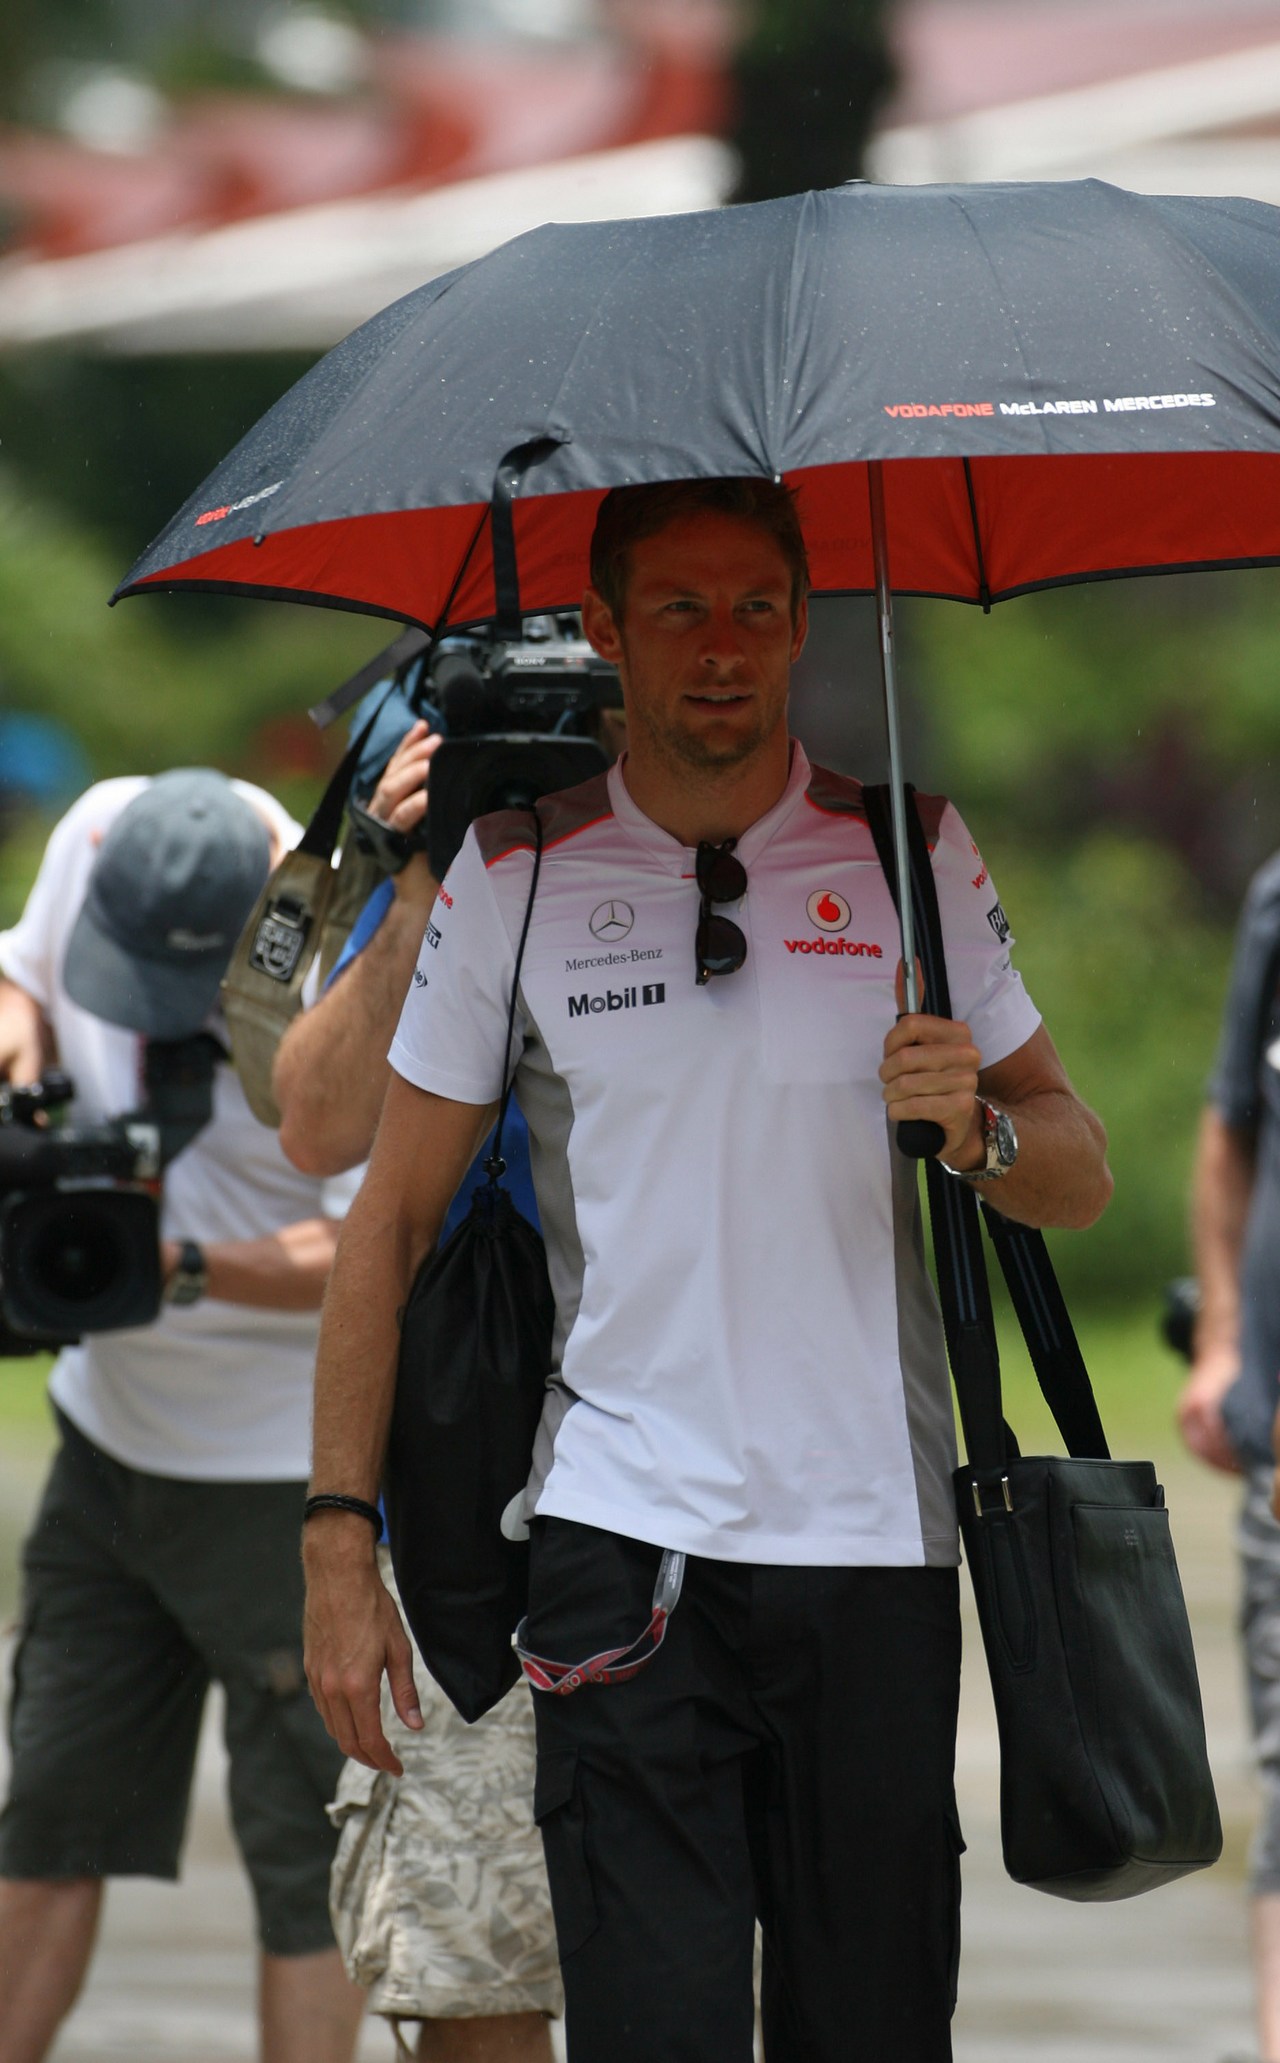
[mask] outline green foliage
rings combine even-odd
[[[1072,1316],[1113,1454],[1154,1458],[1163,1471],[1175,1457],[1187,1460],[1174,1426],[1174,1402],[1186,1369],[1159,1338],[1159,1302],[1156,1296],[1137,1289],[1125,1309],[1076,1298]],[[1038,1386],[1016,1322],[1001,1292],[995,1295],[1005,1413],[1025,1454],[1060,1452],[1063,1444]]]
[[[35,486],[42,502],[56,502],[69,517],[101,536],[119,560],[109,587],[177,511],[210,470],[314,361],[315,354],[290,353],[130,358],[45,350],[0,356],[0,459]],[[208,632],[219,635],[235,621],[222,600],[206,609]]]
[[[24,123],[47,121],[55,112],[49,87],[65,77],[68,65],[125,67],[166,93],[268,90],[279,98],[282,86],[255,54],[258,32],[280,10],[263,0],[219,0],[212,7],[203,0],[6,0],[0,11],[0,115]],[[399,9],[380,0],[324,0],[324,12],[373,29]]]
[[[53,1424],[45,1392],[53,1359],[47,1353],[12,1359],[0,1358],[0,1449],[10,1456],[18,1446],[36,1453],[52,1448]]]
[[[340,740],[321,742],[305,715],[306,706],[343,679],[387,640],[385,626],[353,615],[281,605],[222,603],[226,627],[219,636],[207,629],[208,607],[190,610],[184,597],[134,598],[109,613],[105,602],[122,569],[107,550],[71,520],[36,499],[10,475],[0,474],[0,686],[5,704],[59,720],[80,739],[96,777],[205,763],[264,783],[296,810],[306,810]],[[47,826],[30,822],[0,853],[0,922],[12,921],[32,874]]]
[[[1097,1228],[1050,1237],[1065,1283],[1075,1296],[1155,1298],[1163,1281],[1188,1267],[1187,1189],[1193,1144],[1223,1005],[1233,926],[1247,876],[1280,840],[1280,635],[1275,571],[1094,585],[1041,594],[1002,606],[986,620],[976,611],[919,602],[902,610],[906,659],[926,738],[914,761],[918,778],[956,795],[989,862],[1017,939],[1016,962],[1079,1090],[1107,1125],[1116,1195]]]
[[[1067,588],[1004,604],[989,617],[953,605],[916,603],[903,610],[913,684],[924,699],[928,717],[930,778],[1025,836],[1060,846],[1119,823],[1176,849],[1223,915],[1232,914],[1246,877],[1275,845],[1280,827],[1280,610],[1280,572],[1265,569],[1247,573],[1172,577]]]
[[[1014,958],[1081,1095],[1099,1112],[1108,1130],[1116,1194],[1099,1224],[1088,1232],[1050,1235],[1056,1261],[1068,1292],[1091,1298],[1157,1297],[1164,1280],[1186,1270],[1186,1199],[1191,1150],[1217,1035],[1230,947],[1229,929],[1210,918],[1198,890],[1175,855],[1118,829],[1099,832],[1071,848],[998,840],[997,884],[1017,940]]]

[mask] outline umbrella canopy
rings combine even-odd
[[[116,595],[191,587],[329,604],[438,628],[492,617],[512,529],[488,521],[491,502],[512,514],[521,606],[539,611],[578,602],[596,504],[611,485],[695,476],[749,474],[785,478],[797,487],[817,593],[872,592],[876,581],[866,462],[882,461],[894,591],[989,603],[1033,588],[1115,574],[1280,561],[1280,211],[1254,201],[1142,196],[1092,182],[900,189],[857,185],[712,213],[540,228],[395,303],[335,348],[252,429],[141,557]]]

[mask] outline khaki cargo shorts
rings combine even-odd
[[[531,1695],[522,1683],[476,1725],[464,1723],[415,1654],[415,1679],[425,1723],[421,1733],[403,1727],[383,1686],[383,1727],[405,1769],[402,1779],[347,1762],[329,1815],[341,1832],[331,1878],[331,1918],[348,1973],[367,1992],[370,2009],[393,2020],[496,2016],[536,2010],[558,2016],[563,2004],[550,1899],[540,1838],[532,1818],[535,1752]],[[381,1572],[393,1596],[397,1595],[385,1549],[379,1549]]]

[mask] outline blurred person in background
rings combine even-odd
[[[1242,1569],[1242,1627],[1252,1728],[1263,1791],[1263,1807],[1251,1854],[1252,1940],[1261,2063],[1280,2063],[1280,1525],[1271,1507],[1275,1462],[1271,1434],[1280,1396],[1280,868],[1277,854],[1256,875],[1247,892],[1238,930],[1218,1052],[1201,1121],[1192,1184],[1192,1240],[1201,1303],[1195,1322],[1192,1369],[1177,1406],[1180,1429],[1190,1452],[1213,1467],[1243,1475],[1243,1496],[1237,1537]]]
[[[307,1696],[301,1657],[302,1596],[297,1545],[309,1460],[311,1375],[321,1298],[350,1188],[299,1175],[249,1109],[224,1050],[213,1071],[211,1116],[166,1172],[161,1220],[163,1304],[152,1325],[92,1335],[60,1354],[49,1387],[61,1438],[24,1553],[21,1619],[10,1712],[12,1779],[0,1823],[0,2063],[40,2063],[75,2001],[90,1962],[107,1877],[177,1877],[206,1691],[215,1679],[225,1692],[231,1822],[254,1892],[260,1946],[259,2049],[265,2063],[349,2063],[364,2001],[345,1976],[328,1917],[328,1876],[336,1839],[326,1813],[342,1765]],[[55,1058],[75,1079],[75,1119],[92,1123],[137,1109],[145,1043],[209,1031],[220,1043],[219,979],[278,850],[294,842],[299,829],[265,791],[201,770],[100,782],[55,827],[20,921],[0,937],[0,1079],[29,1084]]]

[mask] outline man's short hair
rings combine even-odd
[[[599,507],[590,550],[590,581],[620,626],[625,603],[629,547],[660,532],[675,520],[704,511],[736,517],[758,527],[776,541],[788,565],[792,581],[791,607],[793,620],[811,587],[807,554],[792,490],[779,482],[758,477],[717,477],[660,482],[610,490]]]

